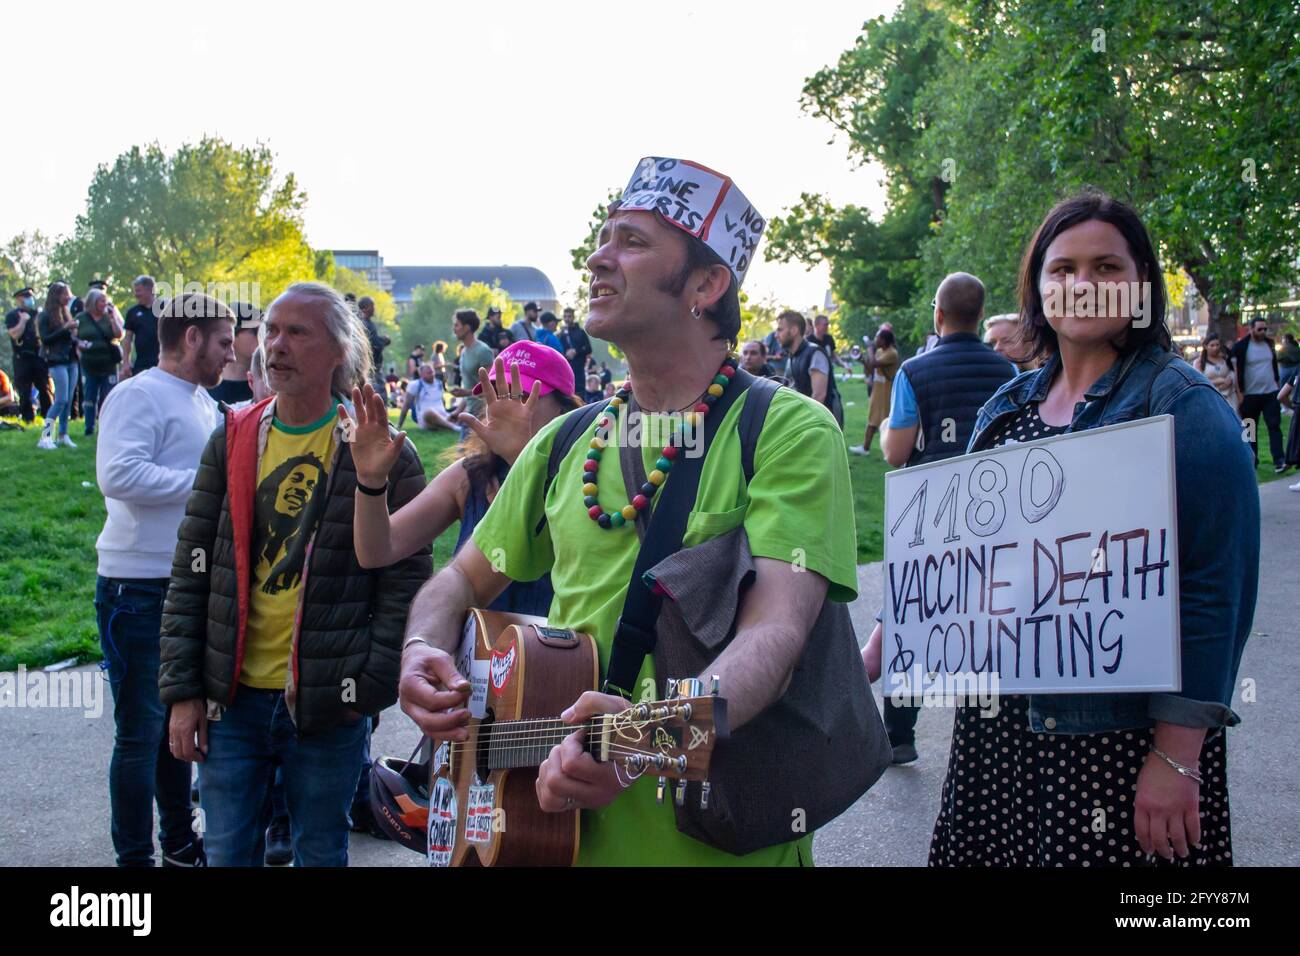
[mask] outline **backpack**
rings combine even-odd
[[[738,855],[798,839],[833,819],[854,803],[883,773],[893,755],[862,664],[847,605],[826,600],[813,627],[803,654],[782,697],[724,742],[714,755],[707,799],[700,783],[691,784],[674,807],[677,830],[711,846]],[[711,439],[710,428],[726,416],[720,402],[705,421],[705,454],[693,470],[678,474],[666,485],[645,530],[610,655],[604,692],[628,695],[647,653],[655,656],[658,690],[663,695],[666,675],[703,674],[734,636],[734,615],[748,579],[736,578],[737,588],[719,592],[717,607],[729,606],[729,612],[714,617],[709,635],[687,627],[677,601],[664,602],[651,588],[658,574],[678,574],[687,581],[717,580],[699,572],[701,564],[716,567],[753,564],[743,526],[691,549],[681,549],[683,534]],[[734,401],[745,390],[751,391],[737,423],[746,484],[752,480],[756,445],[777,383],[738,370],[725,398]],[[550,452],[544,497],[566,453],[606,404],[600,401],[572,412],[557,433]],[[621,456],[627,484],[629,460],[638,456]],[[792,826],[792,811],[802,814],[801,827]],[[659,634],[673,634],[672,640],[659,642]]]

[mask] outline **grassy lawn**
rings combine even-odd
[[[69,432],[80,447],[49,452],[36,450],[37,429],[0,431],[0,486],[6,490],[0,513],[0,670],[11,670],[21,663],[35,667],[74,656],[86,662],[100,657],[93,602],[96,561],[95,542],[105,521],[105,508],[95,482],[95,439],[81,437],[82,423],[74,422]],[[882,557],[883,477],[888,467],[880,456],[878,437],[870,457],[850,455],[859,563],[878,560]],[[860,444],[868,406],[861,380],[841,385],[846,408],[846,445]],[[430,478],[446,466],[443,454],[455,443],[452,434],[409,431]],[[459,531],[456,524],[434,544],[435,568],[447,563]],[[1275,479],[1263,435],[1259,481]],[[1285,434],[1290,416],[1282,422]]]

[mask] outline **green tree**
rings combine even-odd
[[[585,313],[589,292],[590,278],[586,270],[586,262],[596,248],[598,235],[608,215],[608,206],[620,199],[623,192],[622,187],[613,187],[608,190],[607,198],[593,210],[586,235],[580,243],[570,251],[573,268],[583,276],[577,290],[578,310]]]
[[[179,275],[183,282],[258,284],[251,296],[263,307],[290,283],[317,277],[317,261],[303,234],[302,212],[306,199],[292,174],[278,176],[268,146],[238,147],[215,137],[206,137],[196,144],[184,144],[169,156],[157,143],[127,150],[110,165],[98,166],[88,190],[85,211],[77,217],[73,234],[59,243],[54,252],[55,269],[79,291],[95,276],[106,278],[116,297],[138,273],[146,272],[170,286]]]
[[[929,293],[922,289],[921,249],[941,214],[948,184],[940,169],[926,170],[917,160],[922,135],[932,119],[918,104],[919,93],[951,60],[945,41],[946,19],[927,2],[904,0],[893,16],[868,20],[852,48],[806,81],[800,102],[805,111],[828,122],[844,138],[853,165],[877,164],[885,173],[889,206],[877,221],[866,208],[851,205],[838,209],[821,195],[805,193],[789,213],[771,219],[766,256],[777,261],[829,262],[833,294],[841,307],[832,325],[853,342],[888,320],[903,341],[920,341],[930,326]]]
[[[874,21],[838,64],[808,81],[805,106],[849,134],[852,156],[877,158],[890,176],[889,219],[928,190],[934,211],[919,250],[912,310],[922,325],[933,286],[947,271],[963,270],[979,275],[989,289],[988,312],[1014,309],[1018,261],[1040,217],[1061,197],[1092,186],[1132,204],[1142,215],[1170,270],[1183,269],[1210,309],[1212,326],[1233,337],[1243,304],[1277,297],[1293,282],[1300,249],[1300,211],[1293,186],[1300,171],[1300,139],[1292,122],[1300,106],[1300,7],[1219,0],[1115,0],[1103,6],[1084,0],[906,0],[889,21]],[[836,291],[851,313],[863,300],[850,278],[873,247],[832,241],[843,224],[807,202],[788,217],[794,235],[784,243],[795,257],[829,257]],[[876,50],[893,29],[918,36],[912,54],[938,46],[934,59],[904,68],[905,50]],[[880,63],[898,68],[899,76],[883,76]]]
[[[451,330],[453,313],[458,309],[473,308],[482,320],[486,315],[488,307],[494,305],[502,310],[502,320],[507,328],[520,316],[520,308],[512,302],[508,294],[499,284],[489,285],[479,282],[468,285],[458,282],[445,281],[434,285],[417,287],[414,291],[412,304],[403,313],[400,328],[401,347],[408,352],[418,343],[425,346],[426,355],[433,355],[432,343],[441,340],[448,344],[449,358],[454,355],[455,343]]]
[[[329,250],[315,250],[313,254],[315,279],[329,285],[345,295],[350,293],[359,299],[368,295],[375,303],[374,319],[380,331],[394,342],[398,341],[399,322],[396,304],[391,295],[369,281],[364,273],[338,266]]]
[[[24,285],[31,285],[38,297],[43,299],[47,287],[51,280],[50,269],[53,244],[47,236],[38,230],[30,232],[22,232],[12,237],[0,250],[0,289],[7,302],[12,292]]]

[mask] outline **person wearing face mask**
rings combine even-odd
[[[40,353],[40,341],[37,331],[37,311],[34,291],[29,285],[14,292],[15,307],[5,316],[5,328],[11,341],[14,374],[13,381],[22,420],[29,424],[35,419],[31,396],[33,387],[37,388],[41,417],[47,416],[53,397],[48,367]]]
[[[1173,415],[1178,561],[1180,691],[1001,696],[996,717],[982,717],[978,707],[957,707],[949,763],[928,860],[934,866],[1138,866],[1155,859],[1184,866],[1227,866],[1232,860],[1225,729],[1241,722],[1231,706],[1239,666],[1254,614],[1260,560],[1260,507],[1252,460],[1235,414],[1210,381],[1171,351],[1162,269],[1147,230],[1130,206],[1091,191],[1057,204],[1038,227],[1023,258],[1019,286],[1022,341],[1046,364],[1005,384],[980,410],[967,452],[1163,415]],[[1136,310],[1121,307],[1128,297],[1108,294],[1120,284],[1142,292]],[[1104,461],[1087,480],[1110,493]]]

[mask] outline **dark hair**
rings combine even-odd
[[[458,321],[462,324],[468,326],[472,332],[477,332],[480,325],[480,320],[476,311],[472,309],[458,309],[453,314],[454,320]]]
[[[553,312],[548,310],[541,313],[540,317],[540,321],[543,326],[547,325],[549,323],[554,322],[558,323],[558,319]]]
[[[1254,324],[1263,323],[1267,326],[1269,321],[1266,317],[1262,316],[1257,316],[1251,320],[1250,324],[1253,329]]]
[[[238,323],[234,311],[216,299],[200,293],[182,293],[166,303],[157,318],[157,335],[162,353],[175,354],[184,341],[186,330],[191,327],[198,327],[205,341],[219,322]]]
[[[665,290],[674,295],[680,295],[694,270],[720,265],[728,269],[729,281],[728,288],[712,307],[704,309],[703,316],[713,321],[718,328],[718,333],[713,339],[723,339],[733,346],[739,333],[741,324],[741,313],[739,299],[739,288],[734,274],[724,260],[705,243],[672,223],[659,210],[653,210],[653,215],[664,226],[685,239],[686,260],[680,271],[665,285]],[[621,201],[617,200],[609,204],[606,216],[611,215],[621,207]]]
[[[878,330],[876,337],[881,343],[882,347],[889,348],[893,348],[896,344],[896,338],[893,332],[889,329],[882,328]]]
[[[48,287],[44,310],[52,323],[57,315],[65,325],[71,318],[70,308],[61,304],[59,300],[62,290],[71,290],[67,282],[55,281]]]
[[[1166,323],[1166,301],[1163,274],[1156,252],[1145,227],[1135,211],[1124,203],[1100,192],[1088,191],[1062,201],[1052,208],[1037,229],[1022,258],[1018,283],[1020,309],[1021,339],[1032,349],[1028,358],[1048,357],[1058,351],[1058,336],[1045,317],[1038,279],[1047,249],[1062,232],[1084,222],[1098,220],[1114,226],[1124,237],[1139,274],[1139,280],[1148,283],[1151,290],[1149,320],[1144,327],[1129,326],[1114,344],[1124,355],[1154,342],[1165,351],[1172,351],[1172,339]]]
[[[703,310],[703,315],[714,322],[719,331],[713,339],[723,339],[733,345],[741,328],[741,315],[737,282],[734,274],[721,257],[701,240],[673,226],[674,230],[680,232],[686,240],[686,261],[672,284],[673,294],[681,294],[694,271],[720,265],[727,269],[729,280],[727,289],[713,305]],[[662,214],[656,211],[655,215],[662,219]]]
[[[1220,342],[1220,356],[1231,370],[1233,366],[1231,357],[1227,349],[1223,347],[1221,337],[1218,332],[1210,331],[1205,336],[1201,344],[1196,366],[1198,370],[1203,372],[1205,367],[1207,346],[1212,342],[1216,341]]]
[[[801,335],[806,334],[807,328],[807,323],[805,317],[797,311],[793,310],[785,310],[778,317],[778,323],[785,321],[793,324],[798,328]]]
[[[1288,341],[1293,345],[1300,345],[1297,341],[1295,335],[1289,332],[1284,334],[1284,338]]]

